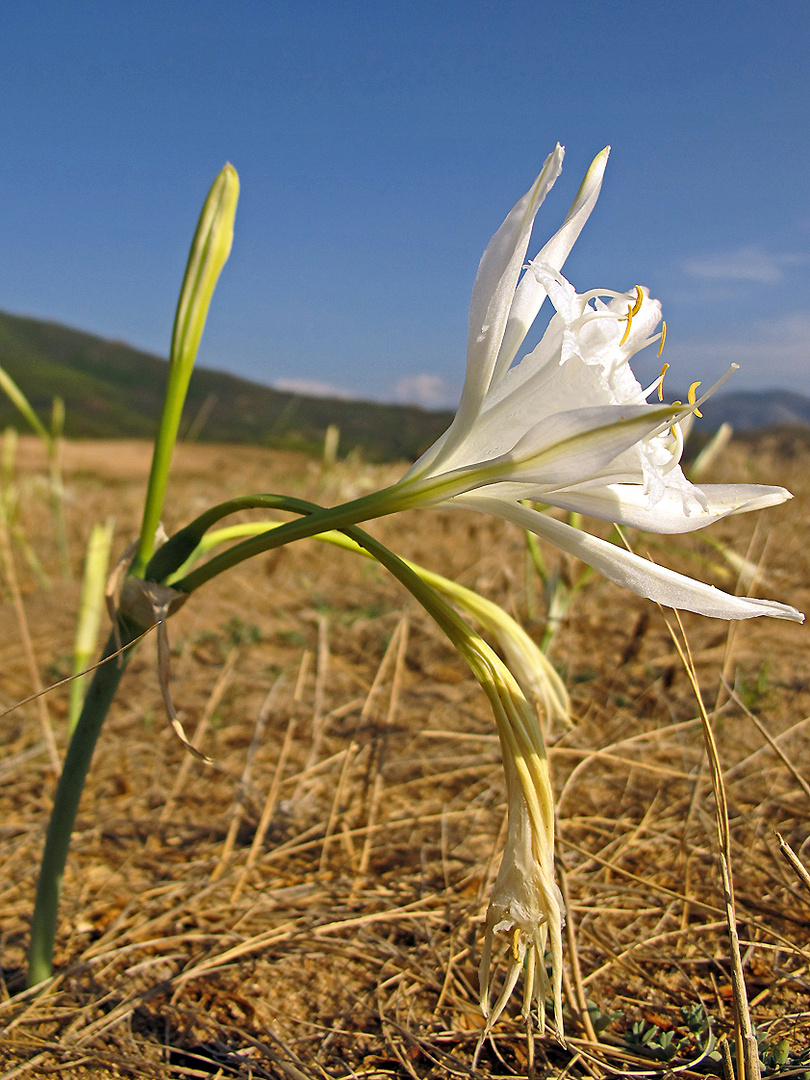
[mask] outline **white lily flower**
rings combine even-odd
[[[506,779],[508,823],[505,848],[487,912],[484,942],[479,969],[481,1006],[487,1021],[478,1048],[502,1013],[522,972],[524,979],[523,1016],[527,1018],[535,1004],[542,1034],[545,1027],[546,999],[552,998],[557,1036],[563,1040],[562,995],[562,934],[565,912],[562,896],[554,880],[554,797],[549,776],[547,756],[538,720],[518,682],[508,669],[481,639],[472,634],[459,645],[489,698],[496,719]],[[491,965],[498,935],[506,938],[506,969],[498,997],[491,1003]],[[546,951],[551,965],[551,979],[546,972]]]
[[[458,411],[451,426],[394,487],[399,507],[449,504],[494,514],[531,530],[630,589],[659,603],[729,620],[764,615],[800,621],[804,618],[795,608],[775,602],[736,597],[666,569],[521,504],[530,500],[660,534],[695,530],[726,516],[775,505],[791,497],[785,488],[746,484],[694,486],[680,469],[684,425],[699,406],[692,386],[688,405],[648,403],[648,398],[656,389],[660,398],[663,375],[644,390],[628,364],[635,352],[660,339],[661,306],[639,286],[631,294],[600,289],[579,295],[560,270],[599,195],[609,147],[593,161],[564,224],[520,275],[537,209],[560,172],[563,150],[558,146],[528,193],[514,207],[482,256],[473,290],[466,379]],[[546,296],[556,310],[538,347],[513,367],[514,359]]]
[[[524,977],[523,1017],[528,1017],[533,1004],[537,1007],[541,1035],[544,1031],[546,999],[552,998],[558,1037],[563,1038],[561,985],[562,981],[562,929],[565,919],[565,909],[561,893],[554,879],[554,847],[553,805],[540,800],[543,790],[531,789],[527,798],[525,780],[521,782],[515,760],[502,741],[508,803],[507,840],[487,912],[484,942],[479,968],[480,1002],[486,1021],[481,1040],[487,1036],[505,1008],[521,973]],[[496,1001],[492,1005],[490,984],[493,952],[498,935],[504,935],[507,943],[506,970]],[[550,981],[545,967],[547,950],[550,954],[552,977]],[[545,756],[536,761],[547,777]]]

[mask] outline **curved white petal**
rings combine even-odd
[[[493,371],[504,334],[537,211],[561,172],[564,149],[559,144],[547,158],[541,172],[528,192],[520,199],[491,239],[480,261],[473,289],[469,318],[469,334],[465,380],[457,412],[449,428],[413,465],[405,476],[418,475],[434,464],[441,453],[461,441],[474,422],[491,383]]]
[[[595,366],[587,364],[579,357],[572,356],[566,361],[565,370],[561,373],[559,361],[563,332],[563,321],[555,315],[537,348],[508,371],[497,387],[491,390],[475,423],[461,444],[452,451],[442,455],[441,468],[447,470],[474,461],[483,461],[509,452],[523,434],[536,429],[557,415],[589,407],[604,407],[614,403],[606,391],[603,376]],[[644,400],[640,392],[636,401],[643,405]]]
[[[562,228],[551,238],[541,250],[536,261],[555,268],[559,269],[573,246],[589,216],[598,198],[604,173],[611,148],[607,145],[595,158],[585,175]]]
[[[553,506],[645,531],[661,534],[680,534],[703,528],[726,516],[753,511],[776,505],[792,498],[790,492],[780,487],[760,485],[705,485],[695,490],[705,499],[705,507],[694,497],[685,510],[683,493],[679,490],[667,491],[662,498],[651,506],[641,484],[619,483],[595,487],[585,486],[546,492],[541,500]],[[534,498],[531,485],[515,483],[507,485],[498,485],[497,490],[487,489],[488,493],[517,500]]]
[[[555,272],[560,271],[598,199],[610,149],[609,145],[599,153],[591,164],[562,226],[543,248],[534,261]],[[509,369],[522,343],[539,312],[547,294],[544,286],[530,270],[522,278],[516,290],[491,382],[494,387]]]
[[[736,620],[765,615],[802,623],[805,617],[791,606],[772,601],[735,596],[660,566],[610,543],[574,528],[528,507],[487,496],[483,493],[470,493],[453,501],[458,505],[499,516],[532,531],[596,569],[606,577],[640,595],[666,606],[693,611],[711,617]]]
[[[480,261],[473,289],[469,317],[467,376],[462,401],[466,395],[477,408],[489,387],[496,358],[502,342],[537,211],[561,172],[564,150],[559,144],[546,160],[541,172],[530,189],[514,207],[490,241]]]
[[[522,435],[512,449],[505,454],[464,465],[456,469],[401,482],[400,491],[401,507],[436,504],[473,490],[515,480],[526,485],[527,497],[537,500],[545,499],[546,493],[579,483],[584,475],[594,480],[605,472],[613,479],[615,461],[644,437],[671,422],[673,407],[644,405],[606,406],[571,410],[551,416]]]
[[[544,492],[570,486],[586,477],[592,480],[598,479],[605,470],[614,471],[616,460],[641,440],[672,421],[672,407],[643,405],[609,405],[569,410],[549,417],[523,434],[506,457],[511,463],[510,475],[504,478],[537,485]]]

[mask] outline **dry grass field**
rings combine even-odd
[[[84,794],[63,887],[54,979],[36,993],[22,993],[29,918],[54,783],[36,701],[3,714],[0,768],[0,1080],[23,1077],[415,1078],[469,1076],[482,1021],[477,999],[483,919],[504,836],[505,792],[493,719],[478,685],[416,603],[376,565],[313,540],[255,559],[200,590],[170,623],[174,698],[187,732],[216,764],[208,767],[185,752],[163,714],[151,637],[140,643],[102,735]],[[559,810],[558,875],[568,901],[565,1049],[552,1038],[534,1039],[537,1076],[723,1075],[722,1063],[702,1052],[732,1030],[732,1000],[712,789],[695,697],[658,608],[595,576],[574,597],[549,650],[571,693],[574,726],[546,730]],[[810,1066],[810,895],[778,850],[777,831],[810,866],[810,653],[802,626],[762,619],[732,625],[687,614],[684,623],[720,751],[729,805],[739,935],[764,1072],[801,1077]],[[733,442],[713,479],[786,484],[797,499],[763,514],[726,519],[705,534],[668,538],[629,536],[637,551],[734,592],[737,574],[708,539],[762,564],[757,593],[810,611],[810,444],[797,434],[766,433],[745,444]],[[539,640],[546,625],[546,601],[517,529],[478,515],[424,511],[374,523],[369,529],[396,550],[497,600]],[[169,530],[228,495],[274,490],[332,504],[394,479],[402,470],[344,462],[327,472],[305,457],[246,448],[187,445],[177,451],[166,517]],[[59,578],[41,451],[22,439],[18,455],[19,525],[52,579],[49,589],[37,582],[17,542],[13,557],[40,677],[47,685],[69,675],[79,585]],[[76,443],[65,447],[68,527],[76,576],[92,522],[115,516],[115,559],[137,531],[150,451],[143,443]],[[34,689],[17,613],[4,581],[0,610],[0,709],[8,709]],[[479,1057],[477,1077],[527,1075],[527,1044],[517,993]],[[60,752],[65,750],[66,685],[44,698]],[[583,568],[548,548],[548,565],[570,583]]]

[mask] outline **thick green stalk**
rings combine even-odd
[[[81,795],[98,736],[121,679],[132,649],[127,649],[118,660],[110,659],[117,650],[115,636],[111,633],[106,645],[101,664],[96,670],[86,696],[83,708],[69,745],[62,772],[56,790],[41,864],[31,928],[29,952],[28,985],[33,986],[49,978],[53,971],[53,951],[62,879]],[[122,645],[131,645],[139,633],[122,626]]]

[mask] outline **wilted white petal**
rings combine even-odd
[[[503,1010],[520,974],[524,971],[524,1017],[536,1004],[541,1032],[544,1028],[546,997],[552,997],[558,1037],[563,1037],[562,1004],[562,929],[564,921],[564,903],[554,879],[554,799],[542,737],[537,721],[510,673],[492,657],[489,695],[497,723],[506,780],[508,813],[507,840],[488,909],[480,969],[481,1005],[488,1022],[481,1039],[485,1038]],[[491,968],[496,935],[506,936],[506,971],[495,1004],[491,1004]],[[551,955],[552,979],[547,977],[544,959],[547,947]]]

